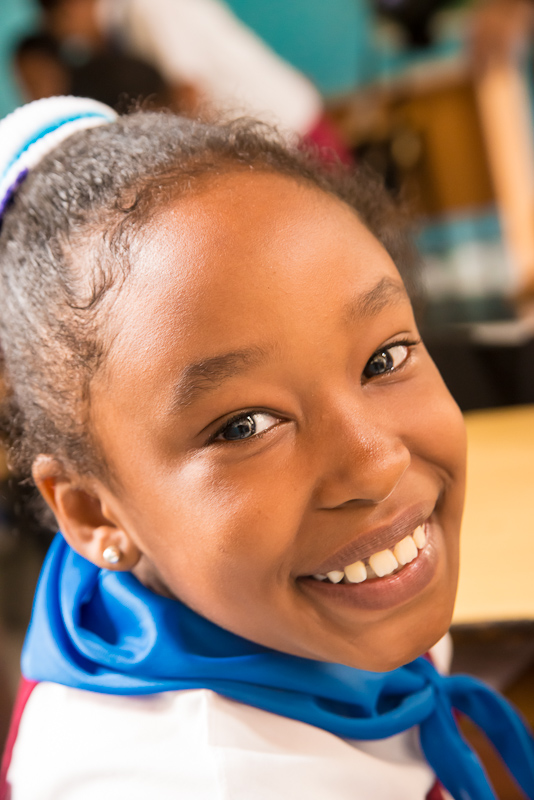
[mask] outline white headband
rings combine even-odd
[[[118,116],[114,110],[104,104],[94,100],[69,96],[61,96],[38,100],[17,109],[0,122],[0,219],[18,187],[31,169],[46,155],[61,142],[77,131],[113,122]]]

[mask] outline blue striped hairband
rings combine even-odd
[[[48,98],[35,101],[19,108],[5,118],[0,123],[0,221],[18,188],[30,171],[35,166],[52,150],[67,137],[80,130],[112,122],[117,118],[117,114],[109,107],[95,100],[66,96]]]

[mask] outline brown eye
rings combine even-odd
[[[393,371],[402,365],[408,356],[409,352],[409,346],[404,344],[396,344],[375,353],[367,363],[363,373],[366,378],[370,378],[384,374]]]

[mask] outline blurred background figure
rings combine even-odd
[[[18,45],[14,54],[14,62],[15,70],[25,97],[30,100],[70,93],[70,81],[66,67],[60,58],[58,44],[50,37],[42,33],[24,38]]]
[[[496,62],[501,62],[509,59],[524,60],[528,53],[529,46],[534,30],[534,4],[529,0],[489,0],[479,5],[473,19],[471,29],[471,41],[472,57],[476,68],[479,72]]]
[[[83,59],[67,59],[58,42],[48,34],[38,34],[23,38],[15,50],[15,69],[25,96],[29,101],[55,95],[70,94],[94,98],[120,110],[125,110],[132,100],[149,100],[152,107],[181,107],[180,94],[176,86],[173,93],[157,70],[142,60],[117,52],[98,51],[93,53],[87,53]]]
[[[151,65],[163,76],[176,100],[176,106],[190,114],[212,108],[219,112],[251,115],[334,150],[347,157],[341,138],[325,117],[321,95],[301,73],[281,58],[235,16],[226,4],[217,0],[41,0],[46,31],[58,42],[64,58],[73,63],[115,51],[140,59]]]

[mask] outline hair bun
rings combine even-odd
[[[31,169],[58,144],[72,134],[80,130],[112,122],[117,118],[116,112],[105,104],[92,99],[69,96],[59,96],[34,101],[15,110],[0,122],[0,219],[16,190]]]

